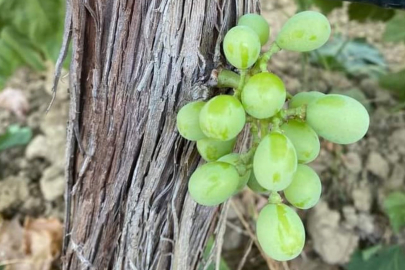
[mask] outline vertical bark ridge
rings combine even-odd
[[[176,111],[187,102],[212,95],[204,85],[208,79],[212,69],[221,63],[219,45],[227,29],[235,24],[238,15],[258,10],[258,0],[114,0],[67,0],[72,16],[72,35],[73,57],[71,69],[71,102],[68,132],[68,160],[67,169],[68,181],[67,200],[71,202],[67,215],[66,240],[67,248],[64,253],[64,269],[196,269],[208,236],[214,227],[213,223],[218,215],[218,208],[199,206],[186,195],[188,178],[200,161],[194,144],[179,137],[175,127]],[[84,149],[84,154],[79,151],[80,144]]]

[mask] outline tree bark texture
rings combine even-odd
[[[220,44],[226,31],[236,23],[236,18],[244,13],[259,11],[258,0],[67,0],[66,26],[63,49],[67,48],[70,41],[73,51],[70,73],[70,94],[71,102],[68,126],[65,240],[63,251],[63,269],[196,269],[201,260],[201,255],[208,237],[215,229],[220,209],[199,206],[187,196],[187,184],[189,177],[200,161],[194,144],[181,138],[176,130],[175,122],[178,109],[187,102],[212,96],[212,90],[205,86],[212,70],[221,64]]]

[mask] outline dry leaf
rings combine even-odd
[[[53,261],[59,257],[62,242],[63,230],[62,224],[59,220],[54,218],[46,219],[35,219],[27,218],[22,228],[17,219],[10,222],[4,222],[0,227],[0,265],[6,265],[5,270],[50,270]]]
[[[29,104],[27,99],[23,92],[20,90],[11,88],[7,88],[0,92],[0,108],[3,108],[12,112],[21,120],[24,120],[29,109]]]
[[[11,221],[2,221],[0,224],[0,265],[5,261],[15,260],[16,259],[20,259],[24,257],[24,253],[22,248],[23,246],[23,229],[18,220],[19,219],[15,219]]]
[[[62,235],[63,228],[61,222],[57,219],[53,218],[47,219],[33,219],[27,218],[24,225],[24,248],[25,254],[31,258],[35,266],[34,270],[50,270],[52,262],[60,255],[60,249],[62,242]]]

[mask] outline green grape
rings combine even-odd
[[[320,98],[308,105],[306,115],[306,121],[315,131],[318,135],[332,142],[340,144],[348,144],[353,143],[361,139],[367,132],[369,125],[369,116],[367,111],[361,103],[350,97],[342,95],[330,94]]]
[[[207,102],[200,112],[200,128],[207,137],[224,141],[230,140],[236,137],[243,128],[246,120],[245,112],[243,107],[239,100],[232,96],[226,95],[221,95],[213,98]]]
[[[198,140],[197,143],[197,148],[200,155],[201,155],[204,160],[209,161],[215,161],[225,155],[231,153],[233,149],[236,142],[236,138],[232,139],[228,141],[220,141],[215,139],[207,138],[203,138],[205,139]]]
[[[225,162],[235,166],[239,172],[240,177],[239,178],[239,183],[236,192],[238,192],[242,190],[246,185],[248,181],[251,174],[251,170],[248,170],[244,164],[240,164],[240,155],[236,153],[231,153],[220,158],[218,161]]]
[[[268,190],[275,191],[279,191],[284,189],[291,183],[293,175],[297,167],[297,156],[293,145],[289,139],[284,135],[278,132],[271,132],[263,138],[257,148],[254,156],[253,167],[255,176],[259,184]]]
[[[281,126],[281,128],[286,136],[290,139],[296,151],[299,164],[300,163],[308,163],[314,160],[318,155],[320,151],[320,144],[318,136],[314,130],[306,123],[301,121],[295,120],[291,120]]]
[[[299,164],[295,173],[293,179],[292,183],[284,190],[284,194],[288,202],[294,206],[301,209],[308,209],[316,205],[320,198],[322,189],[320,180],[318,175],[313,169],[306,165]]]
[[[211,162],[203,165],[196,169],[196,170],[191,176],[188,186],[190,196],[199,204],[207,206],[213,206],[222,203],[234,194],[239,183],[239,175],[236,169],[233,165],[223,162]]]
[[[281,79],[277,76],[271,73],[265,72],[253,76],[248,80],[244,87],[242,91],[241,97],[242,103],[247,113],[252,116],[256,118],[261,119],[268,118],[276,114],[283,106],[285,102],[286,96],[286,92],[284,84]]]
[[[326,96],[323,93],[315,91],[311,91],[309,92],[301,92],[297,94],[290,100],[289,104],[289,108],[295,108],[299,107],[303,105],[307,105],[310,103],[323,96]]]
[[[257,221],[257,239],[264,252],[273,259],[279,261],[285,261],[293,259],[299,255],[303,249],[305,242],[305,230],[302,221],[296,212],[289,207],[283,204],[267,204],[260,212]]]
[[[206,137],[200,127],[199,118],[200,112],[206,102],[200,101],[196,101],[187,104],[180,109],[177,115],[177,128],[181,136],[189,140],[194,141],[202,139]]]
[[[270,192],[261,186],[258,182],[254,174],[255,173],[251,173],[247,185],[251,190],[257,193],[266,194]]]
[[[276,42],[279,47],[283,49],[292,51],[303,52],[314,50],[325,44],[330,37],[331,29],[329,22],[323,14],[313,11],[305,11],[296,14],[286,22],[280,31],[276,39]]]
[[[257,34],[250,28],[246,26],[236,26],[229,30],[225,36],[223,45],[223,49],[227,60],[234,66],[239,69],[246,69],[250,67],[255,63],[259,56],[261,48],[260,40]]]
[[[241,17],[240,18],[238,22],[238,26],[246,26],[252,29],[258,36],[262,45],[263,45],[268,42],[269,36],[269,31],[270,33],[269,25],[265,19],[260,15],[252,13],[248,14],[246,14]]]

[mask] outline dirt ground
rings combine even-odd
[[[307,241],[303,254],[288,264],[280,264],[270,261],[273,269],[321,270],[338,269],[348,261],[353,251],[379,243],[386,244],[401,243],[405,241],[404,235],[394,235],[382,207],[382,202],[389,192],[403,188],[405,179],[405,111],[392,112],[392,108],[396,103],[395,98],[379,87],[377,82],[369,78],[348,79],[345,74],[327,71],[318,67],[306,67],[306,73],[308,84],[303,86],[303,75],[300,55],[296,53],[281,52],[273,57],[270,68],[284,80],[288,91],[295,93],[305,90],[314,90],[327,93],[334,89],[345,90],[357,88],[363,92],[370,108],[371,124],[370,129],[365,138],[359,142],[348,146],[339,146],[323,141],[321,153],[317,160],[310,164],[320,175],[323,186],[323,195],[318,205],[312,210],[298,212],[304,221],[307,232]],[[51,98],[50,94],[52,75],[52,70],[41,74],[33,73],[27,69],[20,69],[10,81],[7,86],[22,90],[29,102],[29,111],[25,120],[20,120],[11,112],[0,109],[0,134],[4,132],[9,124],[18,123],[28,126],[33,130],[33,140],[25,147],[18,147],[0,152],[0,219],[22,218],[26,216],[63,218],[64,205],[63,201],[66,124],[68,107],[67,79],[62,79],[57,98],[51,111],[45,116],[44,112]],[[223,249],[223,255],[231,269],[268,269],[266,262],[260,254],[249,234],[249,230],[254,228],[253,220],[266,199],[247,190],[240,195],[234,198],[230,207]],[[384,28],[384,23],[373,23],[361,24],[348,21],[345,9],[335,11],[329,16],[333,30],[350,37],[364,37],[372,44],[380,49],[392,70],[398,70],[405,61],[405,45],[383,43],[381,39]],[[263,0],[262,13],[269,21],[273,37],[290,15],[294,14],[296,8],[291,0],[281,0],[277,1]],[[250,227],[243,225],[240,213]],[[244,266],[240,265],[243,257]]]

